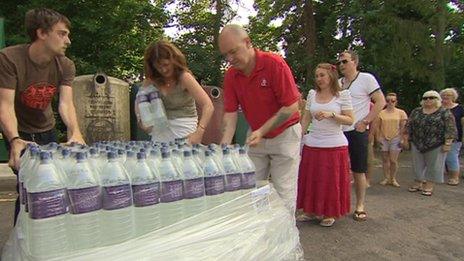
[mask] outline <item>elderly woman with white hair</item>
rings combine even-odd
[[[449,109],[442,107],[441,98],[438,92],[434,91],[426,91],[422,97],[421,106],[413,110],[408,121],[406,129],[408,133],[412,151],[413,165],[415,176],[415,182],[408,190],[411,192],[420,192],[425,196],[432,196],[435,183],[443,183],[445,160],[447,153],[450,149],[453,141],[456,137],[456,130],[455,121],[453,116]]]
[[[462,137],[463,132],[462,128],[464,119],[464,108],[456,102],[458,97],[457,91],[453,88],[447,88],[440,91],[440,95],[442,99],[442,106],[450,110],[454,116],[457,130],[457,138],[453,142],[450,150],[447,155],[446,160],[446,168],[448,175],[448,179],[447,184],[450,185],[455,186],[459,184],[459,175],[460,169],[459,158],[459,154],[462,144]]]

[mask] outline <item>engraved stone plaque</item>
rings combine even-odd
[[[73,94],[77,117],[81,131],[85,140],[89,144],[97,141],[108,140],[119,140],[126,141],[130,140],[130,121],[129,98],[129,84],[117,78],[107,76],[103,73],[97,73],[94,75],[85,75],[76,77],[73,83]]]

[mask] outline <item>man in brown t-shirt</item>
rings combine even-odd
[[[66,49],[70,44],[69,34],[70,22],[66,17],[50,9],[41,8],[28,11],[25,18],[27,31],[31,39],[31,44],[18,45],[5,48],[0,51],[0,124],[7,142],[10,146],[10,156],[9,165],[15,170],[19,169],[21,151],[25,149],[27,141],[45,144],[56,140],[55,127],[55,121],[51,105],[51,101],[54,95],[59,91],[59,112],[62,119],[67,128],[68,142],[84,143],[76,118],[75,108],[73,102],[71,84],[75,75],[75,67],[73,62],[65,56]]]

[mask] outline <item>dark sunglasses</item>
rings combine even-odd
[[[389,103],[395,103],[396,101],[397,100],[393,100],[387,99],[386,101]]]
[[[431,96],[429,97],[422,97],[422,100],[430,100],[437,99],[437,97]]]
[[[343,63],[344,64],[346,64],[350,61],[345,59],[340,61],[339,61],[335,64],[339,65]]]

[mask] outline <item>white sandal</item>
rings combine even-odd
[[[333,218],[324,218],[319,224],[324,227],[329,227],[333,226],[334,222],[335,224],[335,219]]]
[[[302,214],[297,215],[296,220],[298,222],[305,222],[309,221],[314,220],[314,217],[308,216],[308,215],[304,213],[300,213]]]

